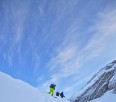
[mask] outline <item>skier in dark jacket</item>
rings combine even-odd
[[[52,97],[54,95],[54,91],[56,86],[55,84],[51,84],[50,86],[50,90],[49,94],[52,94]]]
[[[62,98],[65,97],[63,92],[61,92],[60,95]]]

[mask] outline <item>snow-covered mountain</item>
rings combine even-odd
[[[110,92],[105,93],[103,96],[92,101],[89,102],[116,102],[116,94],[113,94],[113,93],[109,91]]]
[[[105,99],[107,100],[108,96],[109,97],[111,102],[113,102],[113,98],[114,96],[116,97],[116,60],[114,60],[114,61],[110,63],[103,68],[97,73],[93,76],[93,77],[85,86],[78,95],[74,96],[73,98],[73,102],[90,102],[88,101],[97,102],[110,102],[108,101],[105,101]],[[114,99],[116,100],[116,98]],[[101,101],[100,100],[101,98]],[[93,100],[95,101],[92,101]]]
[[[1,72],[0,73],[0,102],[69,102],[68,100],[60,98],[60,97],[55,98],[52,96],[46,93],[43,93],[37,89],[24,82],[23,81],[14,79],[8,75]]]

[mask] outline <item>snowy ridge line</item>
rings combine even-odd
[[[114,88],[114,84],[112,85],[113,87],[111,88],[109,88],[112,81],[113,84],[113,82],[116,83],[116,60],[114,60],[114,61],[110,63],[97,72],[92,78],[79,93],[73,96],[71,100],[73,100],[73,101],[76,102],[89,102],[84,100],[83,101],[79,101],[79,100],[79,98],[83,98],[83,97],[85,98],[86,96],[86,100],[92,100],[91,96],[92,94],[94,98],[95,96],[96,98],[102,95],[103,93],[100,92],[98,96],[97,92],[96,95],[93,95],[95,91],[96,93],[98,89],[98,91],[102,90],[103,87],[107,88],[102,92],[105,92],[107,90],[112,89]],[[78,101],[75,101],[74,100],[78,100]],[[107,76],[106,78],[104,77]],[[109,78],[108,76],[109,74]]]
[[[1,72],[0,73],[0,79],[5,79],[6,78],[9,85],[12,84],[13,80],[15,81],[15,85],[13,85],[19,87],[17,85],[20,83],[22,83],[26,85],[35,89],[38,89],[34,87],[33,87],[29,84],[19,79],[15,79],[11,76],[5,73]]]
[[[110,69],[106,70],[106,67],[110,65],[113,65],[110,63],[107,65],[105,65],[107,66],[101,69],[92,77],[90,81],[87,82],[87,83],[83,88],[78,95],[75,96],[81,95],[85,90],[86,92],[86,89],[92,86],[94,82],[97,82],[95,81],[103,75],[101,74],[103,74],[112,70],[114,70],[114,67],[113,67]],[[116,65],[116,64],[113,64],[114,65],[112,66]]]
[[[0,73],[0,83],[1,81],[0,88],[0,102],[69,102],[68,100],[60,98],[59,96],[59,98],[55,98],[49,94],[41,92],[40,90],[34,87],[33,87],[27,83],[20,80],[14,79],[10,76],[1,72]]]

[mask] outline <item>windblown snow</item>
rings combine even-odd
[[[46,93],[43,93],[36,88],[35,88],[28,84],[20,80],[14,79],[8,75],[1,72],[0,73],[0,102],[69,102],[68,100],[60,98],[60,97],[55,98],[52,96]]]

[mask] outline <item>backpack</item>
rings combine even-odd
[[[50,88],[54,88],[54,84],[52,84],[51,83]]]
[[[58,92],[56,92],[56,96],[59,96],[61,94]]]
[[[65,97],[63,92],[61,92],[60,96],[63,98],[64,97]]]
[[[53,88],[55,91],[55,86],[57,85],[52,84],[51,83],[50,88]]]

